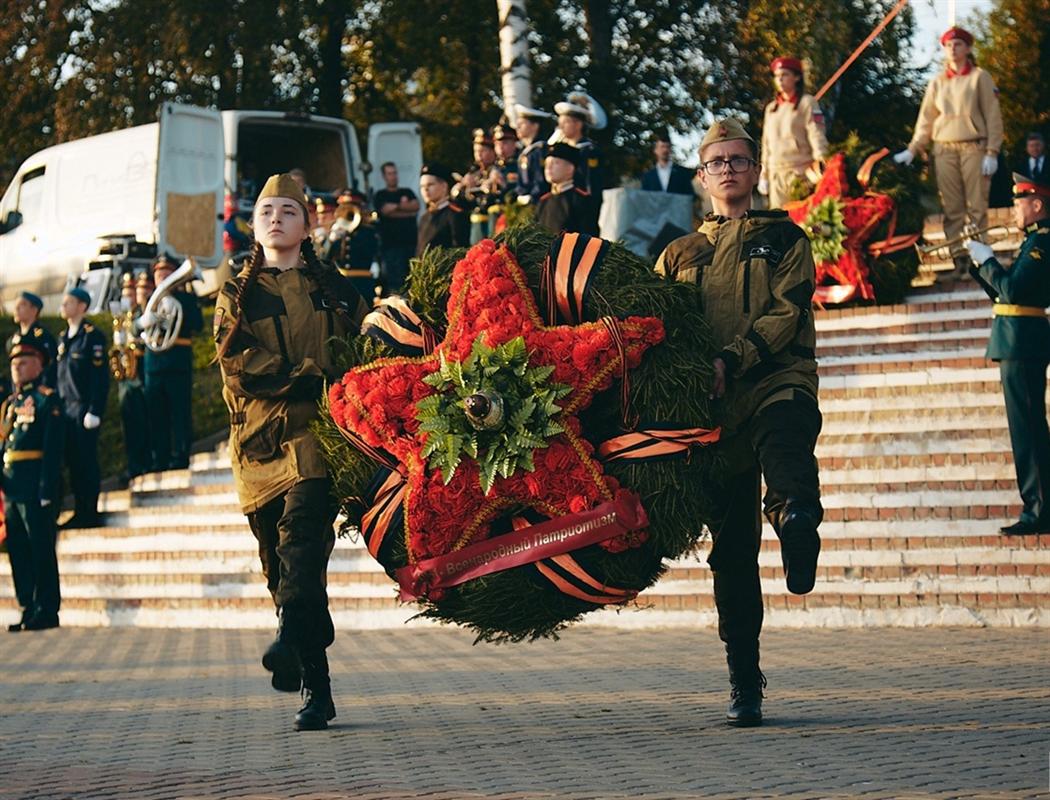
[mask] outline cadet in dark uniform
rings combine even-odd
[[[522,105],[518,103],[515,107],[516,115],[516,130],[522,148],[518,158],[518,179],[517,190],[519,203],[528,204],[537,204],[540,198],[550,190],[544,175],[544,159],[547,145],[541,134],[541,125],[543,120],[553,118],[549,113]]]
[[[588,192],[593,197],[596,208],[600,211],[605,178],[604,156],[595,142],[587,136],[587,125],[597,129],[604,128],[606,123],[605,113],[593,98],[583,93],[572,93],[566,100],[555,105],[555,111],[558,117],[558,126],[561,140],[578,148],[581,152],[581,157],[577,166],[575,180],[576,185]]]
[[[449,193],[452,177],[451,173],[444,165],[433,163],[424,164],[421,170],[420,183],[420,193],[427,209],[419,220],[417,244],[415,254],[418,259],[430,247],[469,247],[471,234],[469,212],[464,206],[450,200]]]
[[[673,241],[657,260],[656,270],[670,278],[699,285],[704,313],[711,326],[713,342],[720,350],[713,361],[714,383],[711,398],[720,400],[728,479],[712,524],[713,544],[708,560],[713,573],[720,636],[725,643],[733,697],[726,721],[733,726],[761,725],[761,699],[765,680],[759,668],[759,637],[763,616],[758,560],[761,536],[760,479],[765,478],[764,512],[779,537],[788,589],[802,595],[814,587],[820,543],[817,528],[822,518],[815,444],[823,420],[819,411],[814,326],[811,306],[816,274],[808,238],[783,211],[752,211],[751,197],[760,175],[755,143],[739,122],[731,119],[714,123],[701,144],[701,181],[711,196],[714,212],[706,217],[699,231]]]
[[[1003,534],[1023,535],[1050,531],[1050,434],[1047,423],[1045,397],[1047,384],[1046,373],[1050,357],[1050,326],[1046,314],[1050,299],[1050,187],[1014,173],[1014,212],[1017,226],[1025,232],[1025,238],[1012,266],[1005,270],[995,258],[992,248],[978,241],[967,242],[967,246],[976,265],[969,271],[993,299],[994,320],[986,353],[987,358],[999,362],[1017,481],[1023,505],[1019,521],[1001,529]]]
[[[317,419],[325,382],[341,377],[328,345],[330,339],[357,335],[368,307],[346,278],[317,259],[308,235],[306,197],[288,174],[271,176],[260,193],[253,217],[256,240],[245,268],[222,287],[216,303],[214,332],[223,382],[223,397],[230,411],[230,458],[242,508],[257,540],[264,573],[279,614],[278,635],[262,657],[274,688],[284,691],[305,690],[305,702],[294,719],[296,730],[323,730],[335,715],[326,650],[335,638],[325,582],[326,566],[335,541],[333,526],[336,515],[327,466],[310,424]]]
[[[178,288],[168,295],[170,302],[177,302],[182,308],[182,322],[173,344],[169,349],[159,352],[147,348],[144,361],[145,371],[145,393],[151,420],[152,470],[185,469],[189,467],[189,454],[192,441],[192,373],[193,365],[192,336],[203,328],[203,319],[197,299],[191,292]],[[172,258],[162,254],[152,266],[154,282],[158,285],[178,267]],[[156,321],[144,313],[139,322],[143,328],[148,328]]]
[[[5,352],[9,353],[14,346],[25,339],[44,352],[46,359],[41,380],[43,384],[52,388],[56,387],[56,367],[57,343],[53,335],[39,323],[39,317],[43,307],[43,300],[35,294],[23,291],[15,302],[13,310],[13,319],[20,328],[6,341]]]
[[[499,171],[501,182],[500,190],[501,204],[516,202],[519,177],[519,166],[518,162],[519,144],[516,131],[504,117],[492,129],[492,135],[495,145],[497,158],[496,165]]]
[[[555,234],[565,231],[583,233],[594,236],[599,235],[597,208],[591,195],[585,190],[575,185],[573,181],[576,167],[581,159],[580,150],[566,143],[560,142],[550,147],[545,162],[545,177],[552,190],[541,197],[537,211],[536,221]]]
[[[70,473],[75,502],[74,515],[59,527],[74,528],[96,527],[100,524],[97,508],[100,484],[100,474],[97,454],[99,429],[106,405],[109,383],[105,337],[85,316],[91,298],[87,291],[78,287],[68,291],[62,300],[61,311],[69,326],[59,340],[57,378],[65,419],[65,461]]]
[[[62,413],[57,393],[40,382],[47,355],[32,338],[14,345],[10,352],[13,393],[5,402],[0,417],[3,434],[3,469],[2,478],[8,551],[17,600],[22,609],[21,621],[8,627],[9,631],[50,629],[59,626],[60,587],[55,547],[56,539],[55,520],[50,505],[57,491],[63,442]]]
[[[126,273],[122,280],[121,311],[114,316],[113,345],[110,352],[110,373],[117,384],[126,455],[126,471],[123,478],[128,481],[149,471],[151,462],[149,435],[149,418],[144,388],[143,360],[145,347],[138,333],[136,323],[142,313],[153,286],[147,274],[143,272],[138,282],[131,273]]]

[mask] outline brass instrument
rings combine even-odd
[[[1007,239],[1015,235],[1011,227],[1003,225],[995,225],[980,229],[970,227],[958,236],[944,242],[925,245],[915,245],[921,262],[926,261],[932,254],[945,249],[949,249],[970,240],[977,239],[994,230],[1001,230],[1005,232],[989,239],[980,239],[986,244],[990,244]]]
[[[154,352],[161,352],[169,349],[174,345],[182,325],[183,314],[182,307],[172,295],[176,291],[184,284],[199,278],[194,257],[190,256],[158,285],[147,302],[144,313],[149,314],[152,319],[151,324],[145,327],[142,338],[146,346]]]
[[[116,381],[129,381],[134,380],[138,377],[140,360],[144,352],[135,329],[135,318],[132,309],[122,313],[113,314],[113,343],[109,355],[109,365],[111,374]]]

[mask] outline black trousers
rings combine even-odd
[[[1023,505],[1021,520],[1027,522],[1050,521],[1050,432],[1048,428],[1045,399],[1047,362],[1039,360],[1004,360],[999,363],[1017,482]]]
[[[41,507],[39,500],[20,502],[5,498],[5,518],[7,534],[7,546],[17,601],[28,617],[37,614],[45,616],[57,615],[60,605],[59,577],[56,553],[56,529],[53,509]]]
[[[330,494],[330,482],[326,479],[312,479],[299,482],[285,493],[248,515],[249,524],[258,543],[262,568],[275,605],[304,623],[304,633],[309,643],[324,648],[334,640],[334,629],[329,611],[326,587],[326,569],[335,541],[333,525],[336,513]]]
[[[160,371],[147,371],[145,375],[145,398],[149,409],[151,424],[150,444],[152,452],[152,469],[159,472],[168,469],[183,469],[189,466],[189,455],[192,439],[192,370],[171,369]]]
[[[121,381],[118,386],[119,400],[126,452],[127,472],[130,477],[135,477],[149,471],[151,466],[151,455],[149,429],[150,421],[144,388],[141,381]]]
[[[719,636],[727,644],[756,642],[760,634],[764,613],[758,562],[761,540],[762,516],[760,512],[761,479],[765,478],[767,490],[762,502],[766,516],[775,521],[786,505],[801,505],[819,521],[822,517],[817,463],[813,451],[823,422],[817,404],[808,394],[796,390],[792,398],[776,402],[756,414],[739,434],[743,438],[736,445],[748,449],[750,466],[729,477],[719,494],[719,501],[711,528],[713,541],[708,561],[713,573],[715,598],[719,619]]]
[[[393,245],[382,249],[382,268],[381,279],[386,293],[396,293],[402,288],[410,270],[410,260],[414,253],[415,247],[415,241],[408,245]]]
[[[89,430],[84,428],[82,418],[67,418],[65,426],[65,441],[64,460],[70,474],[70,480],[75,502],[75,512],[78,517],[95,518],[98,513],[97,506],[100,488],[100,469],[98,461],[98,443],[100,428]]]

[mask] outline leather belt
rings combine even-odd
[[[40,450],[23,450],[19,451],[5,451],[3,460],[5,465],[16,462],[22,461],[41,460],[44,456],[44,451]]]
[[[173,346],[192,346],[192,340],[188,338],[176,338],[173,343]]]
[[[1039,307],[1027,306],[1021,305],[997,303],[993,305],[993,314],[998,317],[1001,316],[1041,317],[1045,318],[1047,316],[1045,308]]]

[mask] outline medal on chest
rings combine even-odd
[[[23,430],[35,421],[35,403],[32,396],[27,396],[21,404],[14,408],[15,418],[15,424],[23,426]]]

